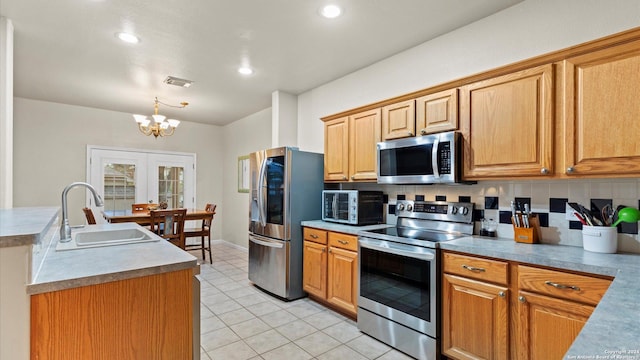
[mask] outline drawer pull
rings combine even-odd
[[[463,268],[473,272],[484,272],[487,271],[483,268],[481,268],[465,265],[463,263],[462,268]]]
[[[569,289],[577,291],[580,291],[580,289],[578,286],[566,285],[561,284],[552,282],[550,281],[545,281],[545,284],[560,289]]]
[[[349,244],[349,241],[341,240],[336,240],[341,244],[345,245]]]
[[[314,234],[311,234],[310,237],[314,239],[318,239],[318,236]]]

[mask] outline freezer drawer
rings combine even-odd
[[[250,233],[249,238],[249,280],[259,287],[282,298],[289,298],[290,273],[289,264],[290,242],[268,238]]]

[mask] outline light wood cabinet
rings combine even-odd
[[[546,176],[553,173],[553,163],[552,159],[553,149],[553,65],[549,64],[470,84],[462,87],[460,94],[460,125],[464,140],[463,178],[467,180],[492,178]]]
[[[357,313],[357,293],[358,289],[357,276],[358,267],[357,236],[305,227],[303,231],[304,242],[303,261],[303,289],[309,293],[310,297],[354,318]]]
[[[558,359],[562,358],[573,342],[611,283],[608,279],[600,278],[554,270],[537,268],[524,265],[518,265],[518,300],[516,309],[518,318],[517,345],[519,359]]]
[[[382,107],[382,141],[416,136],[416,116],[415,107],[416,101],[412,99],[402,102],[396,103]]]
[[[444,271],[442,289],[442,353],[452,358],[459,359],[509,359],[509,290],[507,286],[507,263],[456,254],[444,253],[443,258]],[[479,278],[483,280],[474,280]]]
[[[377,177],[376,172],[376,144],[381,141],[381,109],[367,111],[336,119],[326,121],[324,125],[325,133],[324,145],[325,151],[324,163],[325,167],[325,181],[335,181],[339,182],[354,181],[375,181]]]
[[[173,272],[33,295],[31,299],[31,359],[131,359],[142,358],[165,359],[192,359],[193,323],[193,271],[189,269]]]
[[[325,153],[324,160],[324,177],[325,181],[347,181],[349,174],[349,124],[348,117],[331,120],[324,123],[324,149]]]
[[[508,289],[504,286],[500,286],[445,273],[443,283],[443,315],[442,338],[443,354],[458,359],[508,359],[509,331],[509,312]]]
[[[611,279],[585,274],[579,274],[553,269],[545,269],[518,263],[448,252],[443,253],[442,336],[442,353],[453,359],[559,359],[563,357],[611,283]]]
[[[458,130],[458,89],[451,89],[427,95],[416,99],[416,135],[425,135],[433,133]]]
[[[349,180],[353,181],[364,180],[377,180],[376,161],[376,144],[381,141],[381,109],[375,109],[373,110],[353,115],[349,117]]]
[[[640,93],[640,40],[569,58],[565,61],[564,66],[566,84],[564,96],[564,116],[565,162],[563,171],[570,176],[627,174],[640,174],[640,129],[637,125],[640,118],[640,103],[637,98]]]

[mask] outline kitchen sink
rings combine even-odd
[[[57,242],[56,251],[72,250],[96,247],[112,246],[144,242],[159,241],[160,238],[147,230],[134,223],[124,223],[120,224],[109,224],[89,225],[79,229],[72,229],[71,241],[67,242]]]

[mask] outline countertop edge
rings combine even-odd
[[[329,222],[321,220],[312,220],[310,221],[302,221],[301,224],[302,227],[310,227],[323,230],[338,232],[354,235],[358,235],[358,232],[391,227],[396,226],[389,224],[379,224],[358,226],[346,224],[337,223]]]
[[[176,263],[122,271],[102,274],[91,276],[40,283],[30,284],[27,285],[27,294],[34,295],[42,293],[69,289],[86,286],[141,277],[188,269],[194,269],[194,275],[199,273],[200,266],[196,259],[185,262],[180,262]]]
[[[19,208],[3,209],[4,212],[11,212],[44,211],[48,213],[52,211],[53,212],[49,214],[47,222],[28,226],[33,226],[36,227],[32,230],[14,234],[6,235],[0,235],[0,248],[34,245],[40,241],[42,234],[45,234],[54,223],[59,215],[60,209],[56,207],[34,207],[32,208]]]

